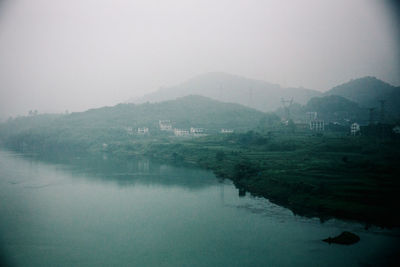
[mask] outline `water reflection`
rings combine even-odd
[[[194,168],[178,167],[164,164],[147,158],[135,157],[122,159],[108,154],[96,155],[67,155],[48,154],[44,155],[23,155],[23,157],[33,162],[49,163],[56,166],[63,171],[82,176],[92,180],[95,179],[105,182],[112,182],[122,186],[126,186],[138,184],[173,186],[183,187],[189,190],[198,190],[209,186],[219,184],[218,180],[212,172]]]

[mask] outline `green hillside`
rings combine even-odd
[[[328,122],[343,122],[347,121],[352,122],[366,123],[368,119],[368,110],[364,108],[360,108],[358,104],[343,97],[334,95],[329,96],[312,98],[303,108],[304,112],[314,111],[318,113],[318,117]]]
[[[328,95],[330,96],[316,97],[309,100],[306,105],[302,105],[296,104],[291,105],[289,109],[291,118],[295,121],[300,122],[308,122],[309,118],[307,114],[309,112],[317,112],[318,116],[318,119],[324,120],[327,123],[333,122],[337,122],[344,125],[353,122],[357,122],[363,124],[367,124],[369,117],[368,109],[360,107],[356,102],[350,100],[340,96],[334,95]],[[280,116],[285,117],[285,112],[282,107],[275,112]]]
[[[204,128],[207,133],[214,133],[219,131],[223,128],[229,128],[238,131],[244,131],[255,128],[265,113],[236,104],[222,103],[205,97],[193,95],[160,103],[128,104],[121,104],[111,107],[106,107],[64,115],[41,115],[18,118],[7,122],[0,125],[0,138],[8,145],[18,149],[22,147],[36,150],[51,149],[84,149],[104,143],[131,140],[138,137],[136,131],[138,127],[149,127],[149,136],[163,135],[167,134],[159,131],[158,120],[170,120],[174,128],[182,128],[187,129],[191,127]]]

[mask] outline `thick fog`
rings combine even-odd
[[[322,91],[351,79],[368,75],[377,77],[395,85],[400,85],[398,26],[393,8],[388,1],[372,0],[347,0],[323,1],[319,0],[285,1],[276,0],[262,1],[253,0],[241,1],[224,0],[220,1],[200,1],[176,0],[172,1],[74,0],[0,0],[0,119],[23,114],[35,108],[41,113],[50,112],[77,111],[105,105],[113,105],[158,89],[162,86],[172,86],[203,72],[220,71],[263,80],[285,86],[301,86]]]

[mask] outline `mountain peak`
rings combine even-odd
[[[349,81],[340,85],[334,87],[326,93],[333,94],[333,92],[339,92],[345,90],[353,90],[357,87],[363,86],[364,89],[360,88],[359,90],[366,90],[365,88],[371,89],[372,88],[380,89],[385,90],[393,90],[395,87],[386,82],[383,81],[373,76],[367,76],[359,78],[355,79],[352,79]]]
[[[344,97],[357,103],[362,107],[368,107],[366,108],[375,107],[375,108],[380,107],[380,100],[386,100],[385,108],[388,114],[390,113],[395,114],[400,114],[400,110],[398,106],[398,102],[400,98],[400,87],[396,87],[375,77],[369,76],[351,80],[343,84],[337,86],[326,92],[325,95],[338,95]]]

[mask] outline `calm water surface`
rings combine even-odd
[[[105,157],[100,159],[76,158],[66,160],[48,159],[44,161],[4,151],[0,152],[0,253],[11,266],[369,266],[384,265],[387,260],[392,260],[399,245],[399,231],[375,228],[364,229],[362,224],[331,220],[322,224],[318,220],[294,216],[291,211],[273,204],[267,200],[249,196],[239,197],[237,189],[228,181],[220,182],[211,172],[195,169],[173,167],[143,159],[139,160],[119,161]],[[361,242],[351,246],[329,245],[320,240],[338,234],[345,230],[352,231],[361,236]]]

